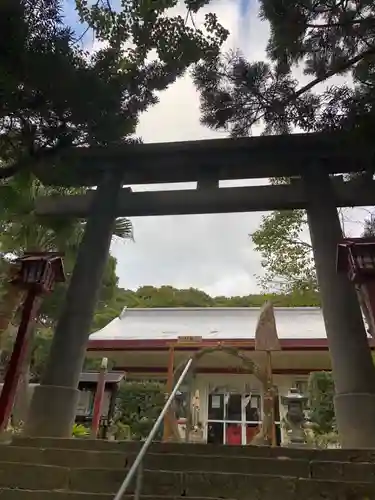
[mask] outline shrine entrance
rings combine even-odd
[[[356,292],[346,275],[336,271],[337,246],[342,240],[342,229],[336,206],[374,206],[374,182],[371,177],[347,180],[337,174],[371,172],[375,148],[374,143],[354,132],[343,132],[297,134],[159,144],[122,144],[111,147],[74,147],[49,159],[49,169],[35,164],[34,173],[44,185],[97,187],[81,195],[40,199],[35,210],[40,216],[85,218],[87,222],[64,305],[55,332],[46,369],[41,384],[35,392],[25,426],[25,433],[31,436],[65,437],[70,435],[78,398],[77,388],[90,330],[91,320],[108,255],[114,222],[117,217],[247,212],[256,211],[306,209],[323,306],[323,311],[332,362],[336,393],[335,402],[337,425],[343,447],[351,448],[375,448],[375,370]],[[134,192],[123,185],[182,183],[195,182],[197,189]],[[221,186],[219,181],[274,178],[290,178],[290,184],[246,186],[226,188]]]
[[[259,393],[215,392],[208,394],[207,443],[234,445],[246,445],[250,444],[255,436],[260,431],[263,419],[263,395]],[[281,428],[279,404],[279,399],[276,395],[274,408],[276,435],[276,444],[278,447],[281,443]]]
[[[191,394],[192,386],[198,370],[199,360],[209,354],[215,352],[223,352],[239,359],[250,376],[255,376],[261,384],[261,392],[243,392],[241,390],[223,389],[208,390],[207,418],[204,424],[207,428],[207,442],[210,443],[238,445],[251,443],[255,436],[260,433],[267,444],[277,444],[274,439],[275,416],[278,415],[278,425],[280,426],[279,412],[275,413],[271,403],[277,399],[276,407],[278,408],[278,397],[275,397],[275,392],[266,368],[260,367],[241,351],[232,347],[219,344],[214,347],[204,348],[195,353],[193,357],[193,363],[186,384],[189,388],[187,392],[187,416],[185,424],[185,440],[189,441],[192,437],[194,425],[192,415],[193,408]],[[164,440],[176,439],[180,440],[178,428],[177,408],[176,405],[165,419]],[[167,385],[173,388],[185,365],[185,361],[173,372],[173,384],[171,380]],[[280,436],[280,431],[275,434]]]
[[[262,420],[262,398],[260,394],[244,394],[231,392],[221,393],[213,392],[208,397],[207,443],[211,443],[235,445],[243,445],[250,444],[255,435],[259,432]]]

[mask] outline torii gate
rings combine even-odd
[[[87,217],[87,224],[68,292],[55,333],[46,371],[40,385],[35,391],[25,429],[25,434],[62,437],[70,435],[78,394],[77,388],[98,290],[109,250],[114,221],[117,216],[239,212],[279,209],[306,208],[323,305],[323,312],[330,349],[336,390],[336,417],[342,445],[346,447],[375,447],[375,371],[359,305],[354,288],[345,275],[336,273],[336,247],[343,237],[336,207],[375,204],[374,181],[330,182],[330,174],[367,171],[374,157],[375,145],[354,133],[338,132],[198,141],[177,143],[133,145],[126,144],[107,147],[73,148],[50,159],[48,165],[36,165],[34,171],[44,184],[71,186],[98,186],[95,191],[82,196],[40,200],[37,211],[42,215]],[[198,190],[132,193],[121,187],[125,184],[142,184],[197,181]],[[301,179],[288,185],[232,188],[219,188],[219,180],[261,178],[285,177]]]

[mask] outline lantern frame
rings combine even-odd
[[[62,282],[66,280],[62,258],[64,254],[57,252],[28,252],[15,261],[18,266],[18,271],[10,282],[25,289],[35,290],[39,293],[48,293],[52,291],[55,283]]]
[[[362,283],[375,278],[375,237],[369,237],[367,238],[352,238],[343,240],[343,242],[338,245],[337,254],[337,272],[346,272],[351,281],[357,283]]]

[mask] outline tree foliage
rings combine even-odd
[[[238,52],[200,64],[195,71],[195,81],[201,93],[202,115],[203,123],[215,129],[226,129],[234,136],[250,135],[255,124],[263,123],[265,133],[289,133],[296,127],[304,131],[343,129],[359,130],[361,135],[371,136],[374,124],[375,68],[374,64],[375,46],[375,17],[373,4],[365,0],[355,2],[311,0],[260,0],[260,17],[270,23],[270,35],[267,48],[268,62],[261,61],[249,62]],[[345,76],[343,83],[329,86],[329,79],[334,75]],[[307,84],[301,86],[295,75],[297,69],[309,79]]]
[[[319,306],[319,299],[318,295],[313,293],[304,295],[296,291],[289,294],[281,293],[255,294],[244,296],[234,296],[230,297],[220,296],[212,297],[202,291],[193,288],[187,289],[177,289],[171,286],[163,286],[159,288],[151,286],[142,287],[135,291],[129,290],[118,289],[114,300],[116,304],[114,308],[119,310],[125,306],[130,307],[259,307],[263,305],[266,300],[271,300],[275,307],[292,307],[315,306]]]
[[[121,383],[119,392],[116,403],[116,408],[117,418],[121,424],[130,427],[131,438],[136,440],[145,439],[151,430],[165,403],[165,385],[156,381],[125,381]],[[162,432],[161,428],[155,440],[161,440]]]
[[[81,191],[63,188],[55,188],[43,186],[39,181],[26,173],[13,178],[5,185],[0,187],[0,250],[5,260],[22,256],[26,251],[58,251],[64,254],[64,265],[67,279],[65,283],[57,284],[53,292],[45,297],[42,304],[39,318],[45,326],[53,326],[58,317],[59,311],[68,286],[83,233],[85,224],[81,220],[47,218],[39,219],[35,212],[35,202],[37,197],[47,195],[68,194]],[[103,308],[106,303],[111,300],[117,287],[116,264],[116,259],[110,257],[107,264],[100,291],[98,307]],[[133,228],[130,220],[121,218],[116,221],[114,233],[117,237],[133,239]]]
[[[123,1],[119,9],[113,8],[109,0],[90,3],[86,0],[75,0],[83,29],[91,29],[102,48],[90,54],[83,50],[75,33],[64,23],[61,0],[4,0],[0,6],[0,84],[2,89],[0,100],[0,178],[8,178],[18,172],[32,169],[39,165],[48,169],[49,160],[72,146],[83,145],[107,145],[126,140],[134,134],[140,113],[158,101],[157,93],[165,89],[187,70],[191,64],[217,54],[228,33],[218,22],[214,14],[206,14],[205,32],[187,24],[190,17],[207,2],[203,0],[185,0],[188,17],[169,15],[168,10],[177,5],[177,0],[146,2]]]
[[[319,434],[329,434],[335,430],[335,422],[334,395],[335,391],[333,378],[331,372],[311,372],[309,379],[308,387],[309,393],[309,417],[314,427],[315,432]]]
[[[278,289],[289,293],[296,289],[302,293],[317,292],[317,283],[311,245],[301,234],[306,227],[306,213],[300,209],[293,211],[275,211],[263,217],[260,227],[251,235],[255,248],[262,255],[262,267],[266,273],[259,279],[264,289]]]
[[[263,217],[259,228],[250,235],[256,249],[261,255],[264,274],[258,278],[264,290],[280,290],[287,294],[297,290],[302,294],[311,294],[316,295],[318,287],[312,248],[308,235],[308,229],[306,212],[301,210],[293,211],[274,211]],[[375,236],[375,220],[371,211],[364,221],[362,232],[362,237]]]

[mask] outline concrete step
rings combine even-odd
[[[350,481],[375,481],[375,464],[360,462],[347,462],[292,459],[286,458],[262,458],[238,456],[190,455],[159,453],[147,453],[144,459],[144,468],[153,471],[161,470],[175,472],[181,471],[214,472],[272,475],[330,480],[339,480],[346,478]],[[70,450],[53,448],[43,449],[28,447],[4,446],[0,448],[0,462],[25,464],[37,464],[62,467],[73,469],[110,469],[121,470],[124,476],[136,457],[136,453],[103,452],[84,450]]]
[[[101,494],[83,493],[60,491],[39,491],[15,489],[4,489],[0,491],[0,499],[3,500],[113,500],[113,494]],[[179,497],[147,495],[142,495],[140,500],[221,500],[217,499],[204,497]],[[125,495],[122,500],[134,500],[133,495]],[[236,499],[228,499],[232,500]]]
[[[136,454],[131,452],[131,454],[120,452],[83,450],[77,449],[40,448],[21,446],[0,446],[0,461],[59,466],[73,468],[109,468],[124,469],[132,463]],[[148,461],[152,464],[152,458]]]
[[[205,455],[190,455],[163,453],[147,453],[144,459],[144,468],[150,470],[225,472],[230,472],[277,475],[299,477],[310,477],[310,471],[311,465],[309,461],[297,459],[241,457],[234,456],[228,457]],[[84,450],[70,450],[53,448],[43,449],[31,447],[22,447],[10,446],[0,448],[0,461],[5,462],[10,462],[59,466],[71,468],[123,469],[124,471],[131,466],[136,457],[136,453],[103,452]]]
[[[323,498],[327,500],[348,499],[375,499],[374,465],[345,463],[327,464],[321,463],[313,478],[282,477],[275,475],[190,471],[183,472],[156,470],[145,470],[142,493],[156,498],[164,496],[177,497],[206,497],[242,500],[269,500],[277,498],[284,500],[315,500]],[[123,469],[92,469],[80,468],[70,469],[66,467],[0,462],[0,489],[11,489],[40,491],[81,492],[93,494],[115,494],[123,482],[125,475]],[[364,473],[363,465],[368,465],[367,474]],[[328,480],[326,479],[328,467],[331,467]],[[129,490],[129,494],[133,493],[133,485]],[[352,472],[355,467],[357,475]]]
[[[363,450],[334,449],[328,450],[320,450],[304,448],[296,448],[256,446],[230,446],[207,444],[179,443],[165,443],[155,442],[151,446],[149,451],[155,453],[165,453],[191,455],[237,456],[254,457],[283,457],[300,459],[351,462],[358,462],[375,463],[375,449]],[[108,441],[102,440],[80,439],[38,438],[30,438],[19,436],[13,438],[12,445],[17,446],[44,448],[74,449],[98,451],[115,451],[123,453],[137,453],[141,447],[142,443],[135,441]]]

